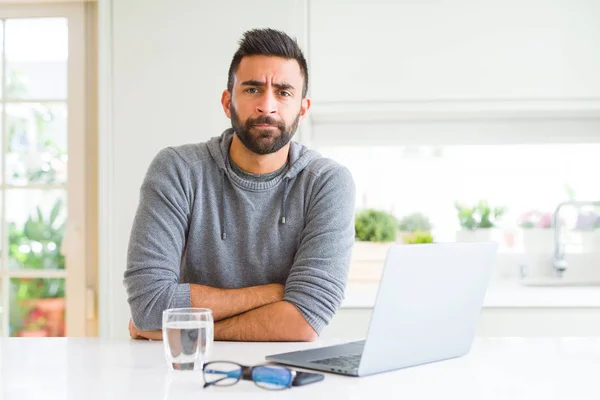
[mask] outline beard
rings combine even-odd
[[[288,144],[294,135],[297,129],[300,117],[300,111],[293,122],[288,126],[282,121],[278,121],[268,116],[262,116],[255,118],[248,118],[243,124],[233,105],[230,105],[231,123],[235,133],[242,143],[251,151],[257,154],[264,155],[276,152]],[[278,129],[262,129],[255,127],[262,124],[270,125]]]

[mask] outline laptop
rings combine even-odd
[[[388,251],[367,335],[365,340],[338,345],[266,356],[266,360],[282,364],[354,376],[364,376],[463,356],[469,352],[473,342],[498,245],[494,242],[472,243],[442,243],[399,245],[391,247]]]

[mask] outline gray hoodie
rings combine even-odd
[[[124,281],[134,324],[139,330],[161,329],[162,311],[168,308],[190,307],[190,282],[221,288],[237,288],[274,283],[285,284],[284,300],[295,305],[318,334],[329,322],[343,299],[354,238],[355,185],[348,169],[295,142],[291,142],[287,169],[269,180],[251,179],[235,172],[229,161],[228,153],[234,132],[230,129],[204,143],[165,148],[152,161],[141,187],[139,204],[131,232]]]

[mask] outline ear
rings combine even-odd
[[[306,117],[311,104],[311,102],[310,98],[306,97],[301,101],[300,120],[301,121]]]
[[[231,99],[231,94],[228,90],[224,90],[222,94],[221,103],[226,116],[230,119],[231,119],[230,109]]]

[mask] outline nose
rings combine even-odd
[[[277,102],[274,95],[269,91],[265,91],[263,95],[260,97],[256,107],[256,112],[263,115],[271,115],[277,113]]]

